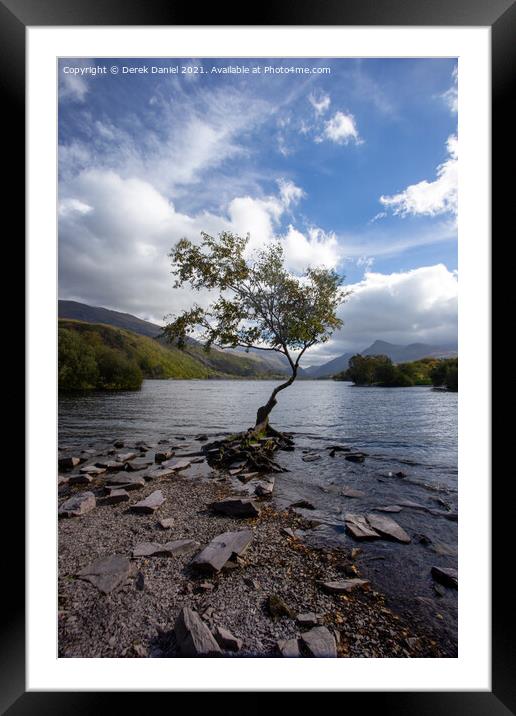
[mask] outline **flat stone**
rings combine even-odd
[[[411,538],[403,528],[391,518],[373,513],[371,513],[365,516],[371,527],[382,536],[406,544],[411,543]]]
[[[148,468],[149,466],[153,464],[152,461],[144,458],[140,458],[127,462],[127,470],[132,471],[137,471]]]
[[[124,463],[128,462],[132,460],[137,457],[137,453],[131,452],[127,452],[129,453],[121,454],[117,454],[115,457],[117,462],[118,461]]]
[[[105,462],[99,462],[95,464],[100,467],[105,467],[108,472],[115,472],[122,471],[126,470],[126,464],[122,462],[112,461]]]
[[[377,511],[391,513],[398,513],[402,511],[404,507],[397,505],[388,505],[390,506],[378,507],[374,508],[376,512]]]
[[[277,647],[281,655],[285,658],[298,658],[301,656],[298,639],[287,639],[277,641]]]
[[[106,472],[106,468],[99,467],[95,465],[88,465],[80,468],[80,473],[84,474],[93,475],[98,475],[102,474]]]
[[[184,555],[196,550],[200,547],[199,543],[190,539],[176,540],[163,544],[152,542],[143,542],[136,545],[132,553],[133,558],[142,557],[168,557]]]
[[[72,475],[67,482],[71,485],[84,485],[89,484],[93,481],[93,477],[88,474],[81,474],[77,475]]]
[[[297,615],[296,620],[299,625],[303,627],[314,627],[319,625],[320,621],[318,617],[315,613],[303,613]]]
[[[60,469],[72,469],[81,463],[81,459],[78,457],[63,457],[58,459],[58,465]]]
[[[360,463],[364,462],[366,455],[362,453],[350,453],[345,455],[345,459],[351,462]]]
[[[443,568],[436,566],[432,566],[431,570],[431,574],[434,579],[438,582],[446,586],[458,589],[458,573],[456,569],[450,568]]]
[[[310,656],[320,658],[337,658],[336,640],[330,631],[324,626],[317,626],[301,635],[301,640]]]
[[[314,505],[310,502],[304,499],[302,499],[297,501],[290,504],[289,507],[294,508],[299,508],[311,510],[315,510],[316,509]]]
[[[348,593],[359,587],[362,587],[369,584],[368,580],[353,578],[349,579],[334,581],[320,582],[321,587],[328,593],[341,594]]]
[[[172,458],[172,459],[165,461],[161,464],[163,468],[169,469],[175,472],[188,468],[191,464],[191,460],[185,459],[180,459]]]
[[[211,504],[211,508],[217,513],[235,517],[257,517],[260,513],[260,509],[253,500],[248,498],[229,497]]]
[[[173,456],[174,452],[172,451],[159,451],[155,453],[154,459],[156,463],[160,464],[167,460],[168,460]]]
[[[211,656],[221,654],[221,649],[209,629],[196,612],[185,606],[179,614],[176,620],[174,628],[178,652],[181,656],[186,657]]]
[[[347,513],[344,518],[346,527],[350,534],[357,540],[376,539],[380,538],[380,534],[372,528],[363,516],[350,513]]]
[[[102,499],[102,504],[110,505],[117,504],[124,502],[129,501],[130,497],[128,493],[125,489],[116,488],[111,490],[105,498]]]
[[[240,555],[247,549],[253,538],[253,532],[250,530],[242,530],[240,531],[223,533],[214,538],[192,561],[192,566],[202,571],[217,572],[221,570],[231,557]]]
[[[425,512],[429,512],[429,508],[425,507],[425,506],[415,502],[406,500],[408,501],[400,501],[398,504],[403,507],[411,509],[420,510]]]
[[[125,582],[132,572],[132,567],[128,558],[124,556],[115,554],[107,557],[100,558],[82,570],[77,575],[78,578],[88,581],[98,588],[102,593],[107,594]]]
[[[117,476],[109,477],[106,481],[106,486],[112,486],[128,490],[141,488],[141,487],[145,486],[146,482],[143,476],[131,475],[128,474],[123,476]]]
[[[143,500],[137,503],[131,507],[132,511],[139,513],[152,513],[158,509],[165,501],[165,499],[161,491],[159,490],[153,492],[147,497]]]
[[[263,497],[272,495],[274,487],[274,480],[270,481],[260,481],[255,488],[254,493],[258,496]]]
[[[366,493],[362,491],[346,486],[342,489],[341,494],[344,496],[350,498],[359,498],[364,497]]]
[[[160,520],[159,519],[159,524],[162,529],[169,529],[173,527],[175,523],[175,519],[171,517],[167,517]]]
[[[259,472],[252,472],[248,473],[242,473],[238,474],[238,480],[244,483],[244,484],[248,482],[254,478],[259,476]]]
[[[232,634],[230,631],[221,627],[217,626],[214,631],[214,635],[215,639],[221,648],[224,650],[236,652],[240,651],[243,645],[243,642]]]
[[[282,527],[280,531],[281,531],[281,533],[288,537],[295,539],[299,539],[295,532],[292,528],[284,528]]]
[[[321,459],[321,455],[320,454],[310,453],[302,457],[302,461],[307,462],[313,462]]]
[[[113,446],[117,449],[120,449],[124,447],[124,441],[120,439],[118,439],[113,442]]]
[[[58,516],[66,518],[83,515],[95,508],[96,504],[95,495],[91,492],[81,492],[68,499],[59,507]]]

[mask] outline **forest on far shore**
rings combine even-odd
[[[348,369],[334,376],[334,380],[350,381],[360,386],[397,387],[408,387],[426,385],[432,385],[437,388],[442,388],[454,392],[458,392],[458,358],[436,358],[430,357],[415,361],[397,364],[393,363],[389,357],[384,355],[372,356],[364,356],[357,354],[350,359]]]

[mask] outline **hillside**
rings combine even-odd
[[[188,355],[205,370],[239,377],[276,378],[291,372],[286,358],[274,352],[268,352],[252,349],[247,353],[242,349],[232,349],[222,350],[215,347],[208,353],[204,351],[200,343],[192,338],[187,338],[188,347],[180,355]],[[139,335],[158,339],[163,347],[175,351],[174,355],[178,356],[178,351],[163,338],[159,338],[162,328],[158,325],[138,318],[130,314],[67,300],[58,300],[58,315],[60,319],[69,319],[82,321],[87,323],[108,325],[127,330]]]
[[[102,389],[106,390],[133,389],[140,387],[143,378],[203,378],[218,377],[217,372],[176,348],[165,348],[154,339],[110,326],[70,320],[59,319],[59,389],[64,390],[79,390]]]
[[[429,344],[417,343],[406,345],[393,344],[385,341],[377,340],[363,351],[348,352],[322,365],[306,368],[304,372],[305,377],[312,378],[329,378],[348,369],[350,358],[355,355],[370,356],[386,355],[393,363],[403,363],[420,360],[424,358],[445,358],[457,356],[457,352],[445,347],[433,346]]]

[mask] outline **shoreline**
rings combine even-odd
[[[428,630],[386,606],[386,599],[371,582],[364,584],[355,560],[362,547],[311,547],[298,535],[311,529],[310,521],[290,507],[279,509],[269,497],[252,497],[261,514],[254,517],[231,517],[214,513],[209,504],[237,493],[234,476],[213,470],[202,459],[202,442],[183,438],[152,445],[131,444],[62,452],[61,457],[78,455],[82,462],[63,474],[59,488],[61,505],[75,494],[90,492],[95,495],[95,507],[81,516],[59,520],[59,657],[141,657],[166,658],[184,655],[177,641],[178,617],[183,608],[191,609],[213,636],[227,630],[234,638],[220,647],[222,656],[257,657],[280,657],[292,647],[302,656],[377,657],[451,657]],[[191,560],[220,534],[251,530],[251,543],[239,556],[233,555],[219,572],[212,574],[195,570]],[[116,554],[124,558],[124,570],[115,588],[105,593],[77,573],[99,560]],[[166,556],[132,556],[135,549],[143,543],[163,544],[191,541],[189,553]],[[144,483],[127,491],[128,499],[118,504],[105,503],[105,483],[114,477]],[[81,481],[89,465],[101,462],[122,462],[124,469],[108,470],[87,478],[87,484],[69,485],[70,476]],[[159,490],[165,502],[151,514],[135,514],[131,506]],[[174,460],[191,463],[176,469],[159,468],[154,461],[156,451],[175,452]],[[350,592],[336,593],[329,590],[327,584],[351,582]],[[324,638],[323,653],[310,645],[311,634]],[[248,499],[249,484],[241,484],[241,499]],[[169,517],[173,524],[164,529],[159,522]],[[135,452],[132,460],[120,460]]]

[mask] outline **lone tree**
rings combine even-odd
[[[253,434],[277,434],[269,425],[269,415],[277,402],[276,395],[296,381],[300,360],[307,350],[317,344],[326,342],[343,321],[336,316],[337,309],[349,293],[341,287],[342,279],[333,269],[319,268],[307,268],[303,276],[299,278],[293,276],[285,269],[282,246],[277,242],[258,252],[251,259],[245,257],[249,236],[243,237],[227,232],[221,233],[217,239],[203,232],[199,247],[183,237],[169,253],[176,288],[188,283],[196,290],[206,289],[218,291],[218,297],[206,310],[196,304],[169,323],[164,330],[166,337],[184,348],[187,335],[200,330],[200,339],[207,351],[213,344],[221,348],[242,348],[276,352],[285,355],[291,368],[291,377],[274,389],[266,404],[258,409]]]

